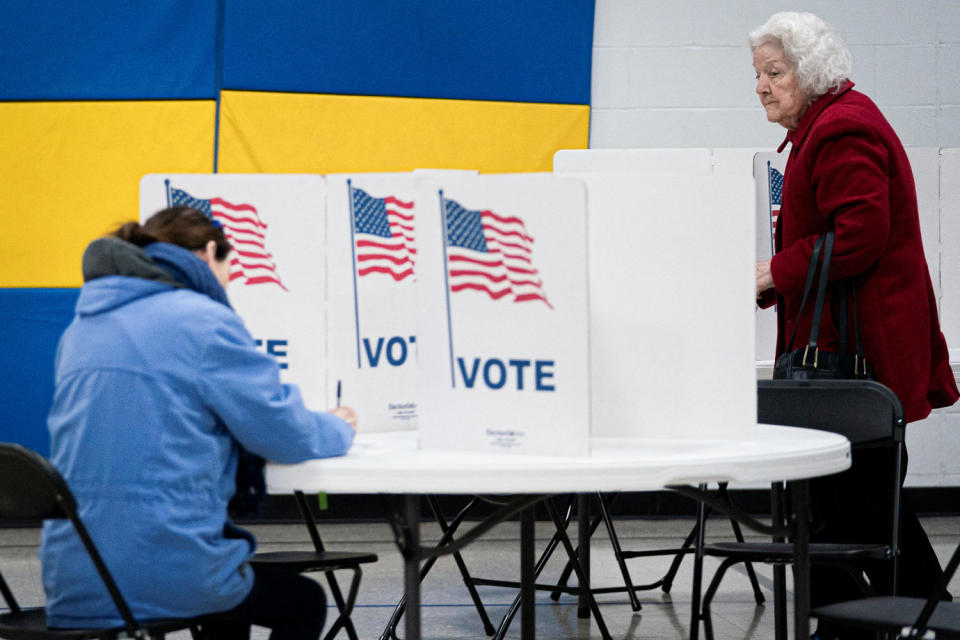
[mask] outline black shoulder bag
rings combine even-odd
[[[840,347],[838,353],[820,349],[817,344],[827,286],[835,232],[831,231],[817,238],[813,248],[800,307],[794,327],[784,353],[777,358],[773,374],[774,379],[808,380],[815,379],[874,379],[863,353],[858,324],[855,286],[850,279],[835,283],[835,290],[841,294],[839,305]],[[792,349],[801,317],[817,272],[821,249],[823,253],[823,259],[819,269],[820,273],[809,339],[805,348]],[[848,288],[852,293],[856,352],[853,356],[847,352],[847,324],[846,301]]]

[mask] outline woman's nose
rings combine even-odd
[[[769,84],[767,80],[761,75],[757,80],[756,91],[757,94],[762,95],[769,92]]]

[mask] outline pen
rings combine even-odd
[[[337,383],[336,394],[336,407],[340,408],[341,404],[341,395],[342,381],[338,379]]]

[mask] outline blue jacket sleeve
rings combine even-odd
[[[355,433],[347,423],[329,412],[317,412],[306,409],[297,386],[280,383],[278,365],[272,357],[257,350],[251,337],[236,314],[229,312],[230,317],[223,316],[213,323],[204,347],[199,382],[206,403],[223,422],[235,438],[248,450],[272,461],[283,463],[294,463],[310,459],[344,454],[351,446]]]

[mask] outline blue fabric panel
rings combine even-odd
[[[514,0],[458,0],[453,2],[372,0],[276,0],[269,2],[225,0],[223,89],[505,101],[589,104],[594,0],[565,0],[561,2],[518,2]]]
[[[39,2],[35,0],[2,0],[0,11],[0,101],[63,100],[198,99],[216,97],[217,0],[172,0],[133,2],[129,0],[70,0],[58,2]]]
[[[0,388],[0,406],[2,410],[0,421],[0,441],[12,441],[37,451],[46,456],[49,452],[49,440],[46,424],[46,417],[52,402],[53,390],[53,370],[56,348],[61,335],[73,318],[79,289],[19,289],[1,288],[0,293],[0,330],[3,334],[3,347],[0,351],[0,370],[4,380]]]

